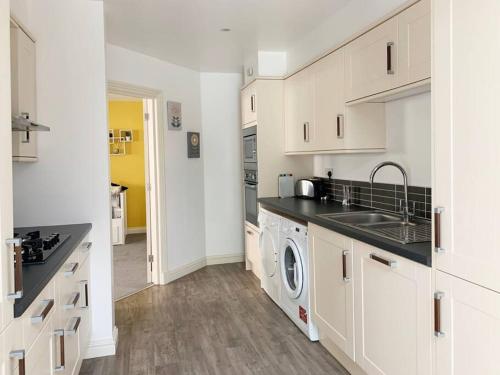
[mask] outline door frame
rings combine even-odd
[[[149,113],[149,118],[143,117],[145,126],[145,148],[146,178],[151,186],[146,186],[147,223],[150,251],[147,256],[152,255],[152,262],[147,261],[152,266],[148,268],[148,282],[155,284],[164,284],[163,271],[166,267],[166,195],[165,184],[161,182],[165,180],[165,133],[163,124],[165,118],[164,97],[162,91],[111,80],[107,82],[107,94],[121,95],[136,98],[143,100],[144,113]]]

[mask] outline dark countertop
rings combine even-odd
[[[18,317],[22,315],[63,265],[64,263],[77,247],[93,226],[89,223],[84,224],[79,224],[35,227],[25,227],[15,228],[15,232],[22,234],[36,230],[40,230],[42,235],[47,235],[57,232],[61,234],[69,234],[70,236],[47,260],[46,264],[23,266],[23,286],[24,290],[22,298],[15,301],[14,308],[14,317]]]
[[[432,246],[431,242],[408,244],[404,245],[342,224],[333,222],[316,215],[330,213],[337,213],[369,210],[369,208],[352,206],[347,208],[337,202],[329,201],[323,202],[315,200],[311,200],[295,198],[260,198],[258,201],[264,208],[268,208],[276,212],[280,212],[286,215],[300,220],[306,222],[310,222],[363,242],[419,263],[430,267],[432,263]]]

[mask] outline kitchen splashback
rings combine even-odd
[[[352,204],[395,212],[400,212],[400,199],[404,198],[404,190],[403,185],[380,183],[375,183],[372,185],[368,182],[337,179],[325,179],[324,181],[329,198],[342,203],[343,195],[343,186],[350,186],[352,190]],[[408,186],[408,197],[410,210],[413,210],[413,206],[415,201],[415,216],[422,218],[431,219],[431,213],[432,201],[431,188],[415,186]]]

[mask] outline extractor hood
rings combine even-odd
[[[30,120],[22,116],[12,116],[12,131],[21,131],[25,132],[36,131],[50,131],[50,127],[33,122]]]

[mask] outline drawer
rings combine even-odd
[[[78,252],[79,256],[79,261],[80,263],[84,263],[87,259],[90,253],[92,246],[92,242],[88,240],[90,239],[88,234],[80,244],[75,252]]]
[[[91,291],[90,282],[90,261],[86,260],[80,269],[78,276],[79,283],[81,296],[79,306],[79,312],[81,319],[79,332],[80,352],[83,356],[87,349],[90,337],[91,323],[90,295]]]
[[[54,316],[50,316],[40,334],[33,344],[31,348],[27,353],[25,360],[26,375],[51,375],[54,373],[53,353],[55,342],[54,328],[53,324],[54,320]]]
[[[29,350],[32,344],[45,326],[47,322],[52,316],[56,310],[55,287],[55,283],[53,279],[44,289],[19,319],[22,321],[23,333],[23,342],[24,340],[26,350]]]
[[[27,349],[24,344],[22,330],[23,332],[22,321],[19,319],[14,319],[7,327],[3,334],[3,352],[0,354],[3,356],[2,361],[5,365],[4,373],[9,375],[18,373],[17,368],[18,368],[19,360],[10,356],[10,353],[21,351],[27,352]]]

